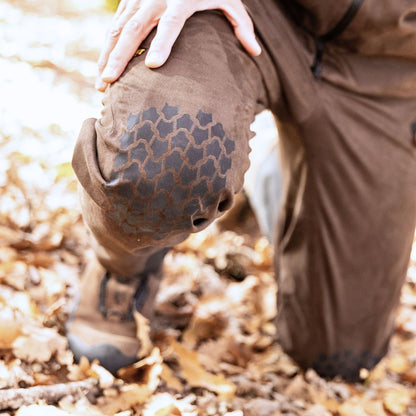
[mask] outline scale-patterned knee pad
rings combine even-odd
[[[222,124],[213,120],[213,115],[200,110],[195,114],[185,114],[180,112],[178,107],[165,104],[161,111],[153,106],[137,114],[130,114],[126,124],[126,129],[119,141],[114,163],[106,189],[107,194],[113,207],[109,216],[118,223],[126,234],[151,234],[153,239],[160,240],[173,233],[191,232],[202,228],[231,206],[233,198],[233,191],[227,184],[227,177],[232,165],[232,158],[235,151],[235,142],[227,136]]]

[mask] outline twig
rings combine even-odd
[[[45,401],[49,404],[55,403],[66,396],[81,396],[98,389],[99,384],[99,380],[94,378],[89,378],[82,381],[63,383],[52,385],[39,386],[24,388],[0,390],[0,410],[11,409],[17,409],[23,406],[37,403],[41,400]]]

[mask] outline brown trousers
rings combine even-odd
[[[167,63],[161,69],[151,70],[144,66],[145,54],[134,57],[120,79],[107,90],[101,119],[85,121],[75,148],[73,165],[83,189],[81,193],[84,218],[94,237],[97,256],[108,269],[126,276],[141,272],[151,254],[184,240],[189,233],[201,230],[231,206],[235,195],[243,186],[243,175],[248,167],[250,125],[256,113],[268,107],[278,120],[285,190],[278,223],[275,266],[279,289],[277,326],[280,341],[286,351],[304,367],[313,367],[323,376],[341,375],[348,379],[357,379],[360,367],[372,368],[385,353],[393,329],[395,312],[406,272],[416,221],[416,32],[414,0],[366,0],[345,30],[325,45],[319,77],[311,72],[316,50],[316,40],[309,27],[305,31],[301,17],[295,22],[276,0],[250,0],[246,2],[264,52],[255,59],[244,52],[225,18],[217,11],[196,13],[186,24]],[[326,6],[330,1],[320,0],[315,7],[320,13],[315,21],[317,34],[344,11],[341,1],[338,9]],[[152,34],[142,47],[148,47]]]

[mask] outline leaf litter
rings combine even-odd
[[[155,329],[139,331],[138,335],[146,347],[143,358],[114,377],[98,363],[84,359],[75,364],[65,337],[65,323],[73,307],[79,276],[91,255],[77,200],[75,178],[69,163],[75,138],[82,119],[97,112],[100,97],[92,88],[93,68],[110,16],[99,10],[98,1],[88,7],[82,2],[66,0],[61,2],[22,0],[1,2],[0,9],[9,19],[0,21],[5,34],[1,42],[0,67],[6,75],[2,81],[2,89],[10,98],[8,105],[0,105],[4,120],[0,124],[0,415],[27,415],[158,416],[173,415],[276,416],[281,415],[330,416],[416,415],[416,243],[412,250],[411,261],[389,353],[373,371],[362,370],[362,384],[348,384],[338,380],[323,380],[312,370],[302,372],[277,344],[274,324],[276,287],[272,272],[273,252],[266,239],[259,234],[254,218],[242,195],[230,214],[201,233],[193,235],[169,253],[165,262],[165,276],[155,306],[157,314]],[[33,92],[21,109],[13,100],[16,92]],[[36,107],[33,95],[45,95],[46,111]],[[28,28],[49,27],[33,39],[36,30],[19,31],[22,26]],[[63,104],[64,111],[58,112],[56,102]],[[137,316],[143,327],[147,325],[143,317]],[[60,33],[51,39],[48,33]]]

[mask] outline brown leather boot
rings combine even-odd
[[[150,320],[153,314],[153,305],[162,277],[161,268],[129,278],[125,278],[113,275],[104,269],[95,257],[88,265],[82,278],[78,303],[72,315],[68,320],[67,335],[69,345],[77,362],[83,355],[91,361],[97,359],[101,365],[114,374],[121,368],[130,365],[138,360],[142,345],[137,337],[138,330],[135,319],[135,310]],[[168,249],[159,255],[162,260]]]

